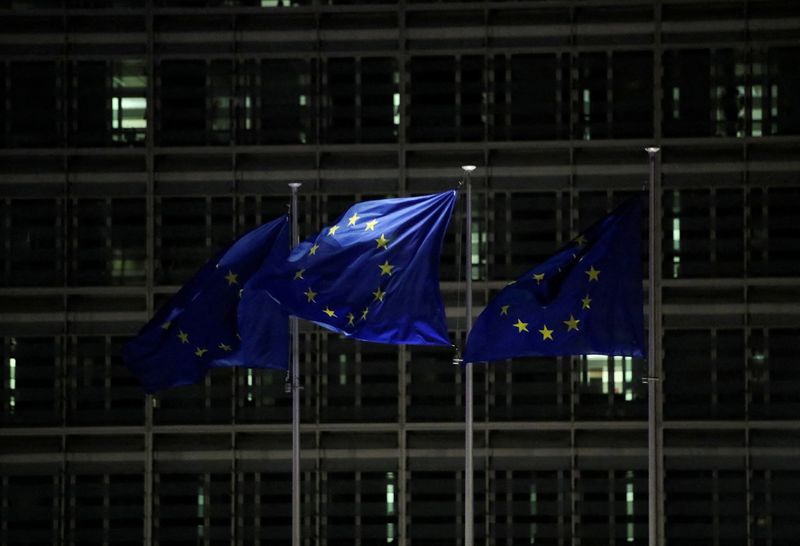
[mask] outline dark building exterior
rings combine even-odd
[[[663,472],[658,478],[664,545],[788,546],[800,535],[800,247],[800,2],[771,0],[572,0],[459,2],[314,0],[0,0],[0,544],[290,544],[290,400],[279,372],[218,369],[202,384],[146,398],[120,361],[119,348],[198,267],[234,235],[286,211],[289,182],[301,181],[301,234],[311,234],[358,199],[436,191],[456,186],[464,163],[475,163],[473,259],[476,311],[506,281],[534,265],[643,184],[647,177],[646,145],[660,144],[659,299],[661,306],[658,399]],[[306,545],[438,545],[463,543],[463,383],[449,350],[359,344],[307,326],[302,333],[303,538]],[[485,546],[647,544],[647,363],[627,358],[520,358],[475,369],[476,542]],[[442,286],[454,339],[462,339],[465,325],[455,221],[441,257]]]

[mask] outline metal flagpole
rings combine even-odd
[[[290,326],[292,345],[291,350],[292,360],[290,381],[292,396],[292,546],[300,546],[301,541],[300,530],[300,520],[301,516],[300,501],[300,394],[299,367],[299,330],[297,317],[290,317]],[[296,246],[299,242],[297,195],[301,183],[290,183],[291,193],[292,246]]]
[[[661,189],[655,175],[655,160],[660,147],[649,147],[645,149],[649,156],[649,280],[648,303],[648,374],[647,378],[648,390],[648,526],[649,546],[658,546],[660,541],[659,502],[659,459],[657,431],[657,402],[656,397],[658,376],[656,371],[658,314],[656,307],[656,296],[658,273],[658,260],[656,240],[657,221],[660,209],[658,196]]]
[[[465,474],[464,497],[464,546],[472,546],[474,530],[474,502],[473,437],[473,372],[471,363],[465,361]],[[466,317],[465,336],[469,334],[472,324],[472,243],[471,230],[472,226],[471,189],[471,174],[477,167],[473,165],[465,165],[461,167],[465,174],[465,197],[466,201],[465,224],[465,299]]]

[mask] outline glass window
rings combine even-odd
[[[57,199],[15,199],[0,202],[0,210],[4,212],[5,224],[0,233],[4,235],[5,245],[3,252],[4,276],[8,285],[15,286],[48,286],[61,285],[63,281],[64,260],[63,251],[62,202]]]
[[[205,143],[206,113],[206,62],[197,60],[170,60],[161,62],[159,66],[159,125],[158,142],[163,145],[196,145]]]
[[[74,201],[73,208],[76,226],[72,243],[74,248],[74,258],[71,263],[71,281],[80,285],[133,284],[143,283],[145,279],[145,222],[144,199],[81,199]]]
[[[576,93],[572,94],[577,97],[577,104],[573,106],[577,111],[577,122],[575,126],[573,138],[586,140],[608,138],[609,136],[608,57],[607,53],[580,53],[576,59],[577,67],[577,78],[574,83]]]
[[[560,55],[546,54],[537,55],[525,54],[497,55],[493,58],[493,72],[494,83],[492,113],[493,133],[496,139],[527,140],[559,139],[565,138],[569,124],[569,73],[568,58]]]
[[[458,493],[461,488],[463,477],[456,472],[442,471],[428,471],[418,470],[409,473],[408,484],[409,503],[407,509],[407,517],[409,517],[408,534],[411,544],[438,545],[454,545],[459,543],[456,538],[463,535],[463,526],[461,518],[463,514],[463,504]],[[481,481],[476,472],[475,483],[478,487]],[[476,538],[480,536],[479,529],[477,529]]]
[[[5,535],[4,543],[9,545],[36,544],[55,544],[59,543],[58,526],[53,523],[59,521],[59,504],[53,500],[59,498],[58,476],[45,473],[41,475],[11,475],[0,478],[4,485],[3,514],[3,525],[0,532]]]
[[[258,118],[259,127],[252,127],[259,135],[258,142],[266,144],[304,144],[316,142],[314,130],[312,102],[312,67],[308,60],[268,59],[261,61],[258,73],[260,80],[260,91],[254,96],[245,88],[244,106],[246,111],[257,97],[260,108]],[[244,131],[248,131],[246,120]]]
[[[650,51],[636,51],[634,52],[614,52],[612,56],[613,84],[613,117],[612,130],[614,138],[636,138],[652,136],[653,132],[653,57]]]
[[[53,425],[61,423],[61,414],[62,400],[60,382],[60,371],[63,364],[60,360],[60,340],[56,338],[42,338],[6,337],[2,349],[2,393],[4,398],[0,415],[0,421],[12,425]]]
[[[800,95],[800,67],[797,62],[798,55],[800,55],[800,48],[787,48],[772,48],[769,53],[769,67],[771,79],[769,90],[764,89],[764,97],[770,97],[769,113],[772,120],[771,127],[772,134],[788,135],[793,134],[800,134],[800,107],[796,98]]]
[[[709,136],[713,134],[711,92],[711,56],[709,50],[682,50],[665,52],[663,60],[663,79],[662,83],[663,95],[663,134],[668,137],[678,137]]]
[[[61,111],[58,65],[53,61],[41,62],[13,62],[9,64],[9,114],[11,143],[15,146],[24,147],[56,146],[60,140],[61,120]]]
[[[456,70],[456,58],[452,56],[432,56],[428,57],[413,57],[409,62],[408,68],[409,76],[409,103],[407,110],[409,117],[409,140],[413,142],[438,141],[449,141],[456,140],[456,101],[457,93]]]
[[[103,61],[79,61],[72,64],[73,70],[73,90],[74,94],[73,109],[73,120],[71,126],[74,144],[78,146],[103,146],[108,144],[111,122],[109,114],[108,85],[107,77],[108,73],[107,63]]]
[[[111,125],[112,141],[116,143],[127,145],[140,145],[144,143],[147,131],[147,75],[144,61],[133,59],[112,61]]]

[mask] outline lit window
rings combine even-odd
[[[680,269],[681,237],[681,220],[679,216],[681,212],[681,205],[680,194],[679,190],[674,192],[672,211],[673,215],[672,228],[673,253],[672,274],[673,278],[678,278],[680,274]]]
[[[134,259],[126,255],[124,249],[115,248],[112,250],[111,269],[111,277],[115,279],[126,280],[142,278],[144,272],[144,264],[142,259]]]
[[[680,87],[673,87],[672,92],[673,105],[672,112],[673,119],[680,119]]]
[[[584,129],[583,140],[591,140],[591,128],[590,124],[591,112],[591,93],[590,89],[583,89],[582,96],[582,111],[584,119]]]
[[[603,355],[586,355],[585,360],[585,366],[582,376],[582,381],[589,392],[601,394],[611,394],[623,396],[625,401],[632,401],[634,397],[633,362],[632,357],[610,357]]]
[[[9,411],[11,414],[15,414],[16,398],[15,394],[16,388],[16,360],[13,356],[8,359],[8,378],[9,400]]]
[[[114,141],[131,143],[144,141],[147,127],[147,102],[146,95],[147,79],[144,62],[136,60],[122,60],[114,63],[114,75],[112,81],[112,96],[111,100],[112,116],[111,124]]]
[[[396,511],[395,501],[396,503],[395,492],[395,472],[386,472],[386,515],[391,516],[395,515]],[[394,522],[388,522],[386,529],[386,543],[393,543],[395,539],[396,533]]]
[[[634,511],[634,495],[633,472],[629,471],[625,474],[629,481],[626,485],[626,515],[628,519],[627,526],[627,542],[634,542],[635,534],[634,535],[635,526],[633,521]]]
[[[396,127],[400,125],[400,93],[393,93],[393,123]]]
[[[339,365],[339,372],[338,379],[339,385],[347,385],[347,354],[340,354],[338,359]]]
[[[205,518],[205,511],[206,497],[204,491],[203,484],[198,485],[197,496],[197,518]],[[197,537],[201,539],[204,535],[204,526],[202,523],[198,523],[197,528]]]

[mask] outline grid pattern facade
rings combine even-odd
[[[660,410],[662,540],[666,545],[779,546],[794,544],[800,530],[800,362],[800,223],[800,4],[776,0],[485,1],[461,2],[310,0],[0,0],[0,544],[290,544],[290,401],[280,372],[216,369],[204,383],[146,398],[120,361],[120,347],[203,262],[235,235],[287,211],[288,182],[300,181],[301,235],[312,234],[358,199],[444,190],[458,184],[461,164],[475,163],[472,245],[459,244],[458,211],[441,259],[442,288],[454,341],[464,339],[461,252],[472,252],[476,312],[506,282],[541,260],[646,182],[646,145],[660,144],[659,257],[658,406]],[[410,546],[462,544],[464,385],[447,349],[366,345],[306,326],[301,330],[303,541],[306,546],[397,544]],[[528,544],[592,546],[647,543],[647,363],[634,358],[519,358],[475,369],[475,542],[488,546]]]

